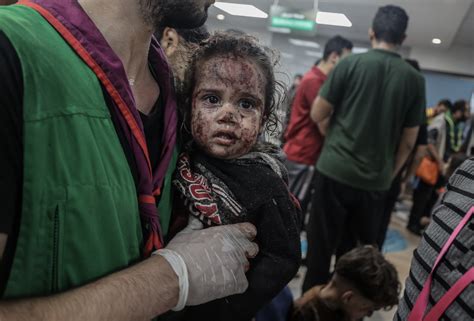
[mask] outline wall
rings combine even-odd
[[[420,48],[412,47],[409,58],[418,60],[422,69],[427,70],[460,74],[474,77],[474,47],[461,47],[457,46],[446,50],[435,48]]]
[[[447,98],[453,101],[453,102],[460,99],[470,101],[472,95],[474,91],[474,77],[464,77],[434,72],[424,71],[423,74],[425,77],[426,83],[427,105],[430,107],[436,105],[437,102],[442,99]]]

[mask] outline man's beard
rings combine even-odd
[[[183,28],[188,29],[196,28],[201,26],[206,22],[208,15],[207,10],[209,6],[203,7],[199,6],[194,0],[183,0],[179,1],[171,0],[164,0],[160,1],[156,0],[139,0],[142,13],[146,22],[152,25],[155,30],[161,27]]]

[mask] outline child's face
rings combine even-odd
[[[256,142],[258,135],[261,130],[265,100],[265,89],[266,81],[258,66],[252,61],[232,56],[218,56],[211,58],[200,65],[197,74],[193,95],[191,125],[192,135],[199,148],[211,156],[223,159],[230,159],[237,158],[249,152]]]
[[[345,293],[345,295],[350,292],[350,296],[344,297],[343,294],[344,309],[350,317],[350,319],[355,321],[361,319],[365,317],[370,317],[374,311],[380,309],[379,307],[376,307],[374,303],[360,294],[355,291],[350,291]]]

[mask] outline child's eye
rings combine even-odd
[[[251,109],[255,107],[254,101],[253,103],[252,101],[245,99],[244,99],[239,102],[239,106],[244,109]]]
[[[213,95],[209,95],[209,96],[204,97],[205,100],[211,104],[215,104],[219,103],[219,99],[218,97]]]

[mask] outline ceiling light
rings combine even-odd
[[[352,24],[345,14],[339,13],[328,12],[319,11],[317,14],[316,20],[317,24],[328,25],[347,27],[352,27]]]
[[[353,47],[352,52],[354,54],[364,53],[369,51],[369,49],[364,47]]]
[[[442,43],[441,39],[437,38],[433,38],[432,41],[433,44],[437,44],[437,45]]]
[[[323,54],[322,52],[310,51],[305,51],[305,54],[308,56],[318,58],[322,58]]]
[[[272,32],[285,34],[289,34],[291,33],[291,29],[287,28],[271,27],[268,29]]]
[[[225,15],[221,14],[218,14],[216,17],[217,19],[221,21],[225,20]]]
[[[250,17],[261,18],[267,18],[268,14],[252,5],[233,3],[221,2],[217,2],[213,5],[216,7],[231,15],[238,16]]]
[[[293,38],[289,39],[289,41],[290,43],[296,46],[300,46],[314,48],[319,49],[320,47],[320,45],[318,43],[310,41],[298,39],[294,39]]]
[[[281,56],[284,58],[289,59],[293,59],[294,57],[294,55],[289,53],[283,52],[281,52]]]

